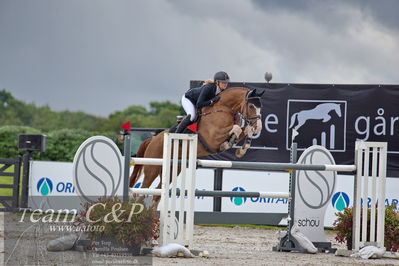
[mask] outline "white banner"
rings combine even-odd
[[[288,192],[289,177],[289,173],[279,172],[251,171],[236,170],[223,170],[223,190],[228,191],[273,192]],[[222,198],[222,212],[242,212],[275,213],[288,213],[288,200],[284,199],[269,199],[265,198],[263,199],[257,198],[234,197],[230,198]]]

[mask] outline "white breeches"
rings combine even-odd
[[[192,102],[183,95],[181,100],[182,106],[187,114],[190,114],[191,116],[190,120],[193,121],[195,120],[196,116],[196,108]]]

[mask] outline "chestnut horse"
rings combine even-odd
[[[212,106],[203,107],[200,113],[200,119],[197,129],[198,139],[197,156],[200,157],[218,153],[229,149],[234,145],[245,137],[246,139],[242,147],[236,151],[236,157],[242,157],[250,147],[252,136],[257,134],[261,131],[262,127],[260,111],[261,107],[261,103],[260,98],[264,92],[258,94],[255,89],[253,90],[243,87],[231,87],[219,93],[220,99]],[[163,144],[165,130],[157,135],[150,139],[146,139],[140,146],[138,151],[135,157],[154,158],[162,158],[163,154]],[[140,174],[144,169],[144,178],[141,188],[149,188],[157,176],[161,176],[162,166],[146,165],[136,165],[130,178],[130,187],[133,187],[139,178]],[[155,195],[153,207],[158,205],[160,197]],[[162,187],[160,182],[157,188]]]

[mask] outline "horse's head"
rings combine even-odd
[[[247,94],[246,93],[245,101],[243,104],[243,108],[242,112],[246,121],[247,126],[249,126],[253,128],[254,132],[255,135],[259,134],[262,128],[261,115],[261,109],[262,105],[261,98],[264,93],[264,91],[258,93],[256,89],[252,89],[254,90],[249,90]]]
[[[261,98],[265,91],[259,92],[255,89],[250,89],[246,87],[233,87],[228,89],[227,89],[220,93],[221,99],[219,103],[232,109],[233,112],[241,115],[242,121],[241,127],[251,129],[254,135],[258,134],[262,130],[261,115],[261,106],[262,108]]]

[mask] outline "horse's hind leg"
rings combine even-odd
[[[158,206],[161,199],[161,196],[153,196],[152,207],[156,210]],[[160,182],[157,186],[156,188],[159,189],[162,187],[162,182]]]
[[[144,168],[144,177],[143,182],[141,188],[149,188],[156,178],[160,175],[161,171],[161,166],[155,166],[145,165]],[[160,196],[153,196],[153,202],[154,202],[155,198]],[[161,179],[160,182],[158,186],[157,187],[158,189],[161,185]],[[157,207],[157,205],[154,205],[154,203],[153,204],[152,207]]]
[[[144,168],[144,177],[141,188],[149,188],[156,178],[160,175],[161,169],[161,167],[159,166],[154,166],[146,165]]]

